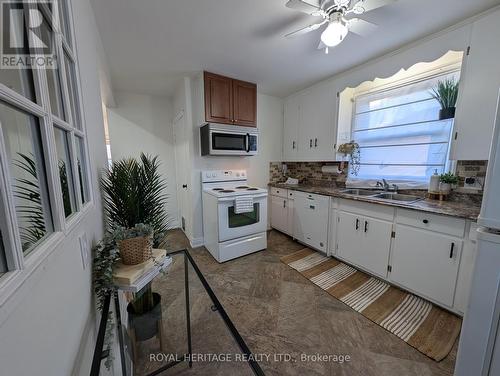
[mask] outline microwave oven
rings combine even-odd
[[[201,156],[214,155],[222,156],[225,155],[252,156],[257,154],[258,150],[258,129],[254,127],[250,127],[226,125],[212,123],[208,123],[200,127]]]

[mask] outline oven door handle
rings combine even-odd
[[[246,152],[249,153],[250,151],[250,135],[248,132],[246,135]]]
[[[234,196],[232,197],[226,197],[218,198],[218,202],[226,202],[231,201],[231,202],[235,201],[235,197]],[[258,199],[266,198],[269,195],[266,193],[261,193],[263,194],[254,195],[250,196],[254,199],[254,202]]]

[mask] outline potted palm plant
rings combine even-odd
[[[443,120],[451,118],[454,118],[455,114],[457,98],[458,96],[459,82],[457,82],[453,79],[447,79],[443,81],[439,81],[436,88],[432,89],[431,95],[439,102],[441,106],[441,110],[439,112],[439,120]]]
[[[169,223],[168,215],[165,209],[167,198],[165,193],[166,184],[159,172],[159,165],[158,157],[152,157],[141,153],[139,160],[132,158],[123,159],[113,163],[110,169],[105,171],[101,180],[104,206],[109,234],[104,241],[99,244],[96,250],[97,256],[94,262],[94,278],[96,294],[100,301],[107,291],[113,290],[112,271],[113,265],[117,260],[131,264],[140,263],[146,257],[152,257],[151,248],[159,246],[163,240]],[[152,291],[151,283],[136,294],[133,300],[128,304],[127,309],[129,313],[129,329],[134,330],[137,340],[144,340],[155,336],[159,330],[157,324],[161,317],[161,295]]]

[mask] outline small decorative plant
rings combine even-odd
[[[450,172],[439,175],[441,176],[440,177],[440,182],[447,184],[453,185],[458,184],[459,180],[458,176],[457,176]]]
[[[349,160],[350,166],[350,171],[353,175],[357,176],[360,166],[360,151],[359,144],[352,140],[348,143],[341,144],[338,148],[338,153],[342,153],[346,156],[349,156],[350,162]]]
[[[453,79],[447,79],[443,81],[439,81],[436,88],[432,89],[431,95],[440,103],[441,109],[439,115],[440,120],[451,118],[455,117],[455,110],[458,94],[459,86],[459,82],[457,82]]]

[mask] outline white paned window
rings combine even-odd
[[[37,263],[25,263],[26,258],[45,257],[64,237],[67,230],[77,225],[79,218],[91,202],[88,153],[78,71],[72,25],[70,0],[50,1],[30,1],[11,2],[12,13],[8,5],[1,9],[9,13],[10,27],[2,26],[3,39],[2,56],[8,53],[17,58],[11,61],[48,57],[57,63],[51,66],[42,64],[30,69],[30,65],[18,66],[0,66],[0,276],[11,272],[22,271]],[[28,28],[27,21],[31,16],[43,21],[39,26]],[[0,292],[4,282],[7,278],[0,278]],[[35,32],[37,38],[27,37]],[[40,45],[47,49],[40,51]]]
[[[360,165],[357,177],[350,171],[348,184],[377,181],[383,178],[392,182],[416,187],[425,186],[436,169],[441,174],[447,167],[453,119],[439,120],[440,104],[431,96],[431,89],[435,87],[439,81],[448,78],[459,80],[459,72],[450,72],[436,76],[429,77],[403,85],[369,93],[355,97],[352,132],[352,139],[360,145]]]

